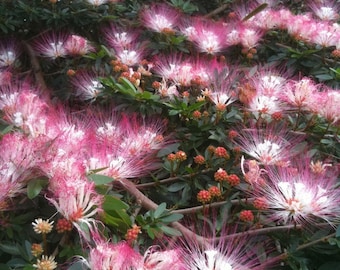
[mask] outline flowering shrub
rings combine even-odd
[[[104,270],[151,269],[205,270],[260,269],[340,269],[340,192],[339,188],[340,130],[340,34],[339,1],[202,1],[198,0],[144,1],[135,0],[107,1],[56,0],[34,1],[21,0],[0,2],[0,269],[29,269],[80,269]]]

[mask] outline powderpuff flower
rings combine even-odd
[[[326,89],[326,91],[320,93],[320,102],[317,107],[317,111],[320,116],[324,118],[328,122],[334,125],[338,125],[340,122],[340,111],[339,109],[340,95],[339,91],[330,89]]]
[[[182,57],[178,55],[173,55],[169,57],[160,57],[156,61],[155,67],[154,68],[156,73],[167,80],[170,80],[177,84],[181,86],[190,86],[193,80],[198,77],[195,66],[189,58],[182,59]]]
[[[157,161],[156,155],[159,149],[165,146],[169,142],[168,138],[164,138],[162,134],[164,131],[165,126],[164,122],[155,120],[150,120],[144,123],[135,116],[124,116],[119,121],[115,120],[112,124],[107,121],[96,128],[98,141],[103,143],[95,145],[88,151],[87,156],[84,160],[84,165],[88,171],[104,168],[100,173],[118,179],[133,178],[142,176],[152,170],[159,168],[160,164]],[[106,134],[106,130],[113,135]]]
[[[161,250],[156,246],[152,246],[145,252],[144,257],[144,261],[143,270],[162,270],[166,269],[179,270],[185,270],[187,269],[184,262],[180,249],[171,249]]]
[[[88,182],[88,180],[81,176],[77,178],[73,179],[66,178],[61,176],[62,177],[54,177],[49,180],[54,183],[51,184],[50,191],[52,192],[51,197],[47,197],[47,200],[52,203],[60,214],[77,228],[81,236],[82,236],[88,241],[90,236],[89,234],[96,229],[97,222],[95,218],[97,214],[101,212],[101,206],[104,198],[96,192],[94,182]],[[84,229],[84,225],[88,227],[89,231]]]
[[[62,32],[48,32],[43,34],[33,42],[33,48],[40,56],[50,58],[54,60],[55,59],[60,57],[64,57],[67,55],[67,51],[65,47],[65,43],[67,40],[69,36],[66,34]]]
[[[327,1],[312,1],[309,4],[310,9],[313,11],[314,15],[320,19],[320,20],[329,21],[335,21],[339,19],[339,14],[340,8],[336,1],[331,1],[325,0]]]
[[[340,211],[338,206],[340,202],[339,190],[335,187],[337,180],[336,174],[316,174],[312,172],[309,165],[309,161],[306,162],[299,160],[297,168],[290,167],[275,169],[269,168],[268,175],[269,180],[267,184],[258,189],[254,190],[254,198],[263,197],[267,206],[266,213],[275,221],[284,224],[304,224],[308,226],[312,225],[322,220],[327,222],[334,227],[339,221]]]
[[[103,33],[105,39],[107,43],[111,48],[115,48],[119,50],[129,49],[131,45],[135,43],[136,42],[139,35],[138,32],[131,29],[125,29],[112,23],[110,25],[104,28]]]
[[[92,51],[94,51],[94,47],[89,44],[89,41],[82,37],[77,35],[70,35],[66,40],[64,45],[65,51],[66,49],[66,54],[74,56],[77,55],[84,55]]]
[[[40,135],[47,135],[49,127],[52,124],[51,119],[54,112],[53,108],[50,106],[48,98],[44,96],[36,90],[32,90],[30,83],[24,83],[20,84],[13,84],[9,86],[5,86],[0,89],[0,108],[5,114],[4,120],[9,123],[22,129],[26,133],[33,137],[37,137]]]
[[[128,66],[134,66],[139,64],[143,58],[145,53],[143,46],[140,46],[136,44],[137,45],[131,45],[131,47],[127,49],[123,49],[119,48],[116,47],[115,51],[115,55],[118,60],[123,64],[127,65]]]
[[[284,72],[279,70],[275,70],[275,69],[269,66],[270,67],[260,67],[253,73],[248,74],[248,79],[251,83],[258,93],[269,96],[274,96],[279,97],[282,91],[284,91],[285,85],[287,82],[287,76],[289,75]]]
[[[224,26],[222,22],[214,22],[200,18],[193,19],[195,20],[190,19],[190,21],[186,23],[181,27],[181,31],[188,39],[190,41],[194,43],[199,51],[209,54],[215,54],[223,50],[226,45],[225,42],[225,34],[227,29]]]
[[[40,143],[29,138],[20,133],[8,133],[1,138],[0,145],[0,209],[6,208],[8,199],[13,198],[25,192],[24,188],[31,177],[35,176],[35,170],[38,166],[38,155],[41,148]]]
[[[212,100],[215,105],[217,110],[221,111],[225,111],[226,107],[236,101],[238,96],[237,89],[233,83],[235,82],[233,81],[234,75],[229,70],[225,70],[220,73],[215,75],[215,78],[211,80],[211,91],[208,97]]]
[[[96,246],[90,250],[88,259],[86,264],[90,269],[99,270],[109,270],[113,269],[122,270],[136,269],[141,270],[143,269],[143,257],[133,249],[125,242],[120,242],[115,244],[102,240],[96,244]]]
[[[259,129],[255,128],[251,129],[244,129],[239,132],[239,136],[235,138],[236,145],[240,147],[242,151],[250,156],[255,159],[263,165],[284,165],[289,163],[290,158],[297,154],[301,149],[299,143],[303,140],[303,136],[289,131],[280,126],[276,127],[267,126],[265,129]]]
[[[281,113],[285,111],[286,109],[284,102],[277,97],[275,96],[265,95],[260,93],[256,93],[256,94],[251,100],[248,106],[249,111],[251,111],[256,118],[267,118],[267,116],[271,116],[277,113]]]
[[[84,0],[89,4],[90,4],[94,6],[97,6],[108,3],[115,3],[119,1],[120,0]]]
[[[319,24],[315,24],[315,31],[310,35],[309,40],[312,44],[313,43],[326,47],[336,46],[337,43],[339,38],[338,32],[336,29],[329,25],[324,23],[317,23]]]
[[[177,10],[173,8],[166,4],[159,4],[157,5],[153,5],[149,7],[142,10],[140,16],[141,22],[145,27],[150,29],[153,31],[160,33],[174,33],[180,14]]]
[[[243,47],[247,49],[250,49],[256,47],[260,40],[263,34],[261,29],[255,29],[248,27],[243,27],[240,31],[240,42]]]
[[[0,87],[2,86],[9,85],[11,84],[12,74],[10,71],[6,70],[2,71],[0,69]]]
[[[93,101],[103,92],[104,88],[99,79],[99,75],[95,74],[94,72],[86,71],[80,71],[75,74],[75,76],[72,76],[70,80],[71,84],[75,87],[75,95],[81,100],[85,101],[89,100]]]
[[[166,97],[170,99],[171,100],[175,99],[174,98],[179,96],[179,93],[175,84],[173,84],[169,86],[168,85],[167,81],[163,78],[161,83],[160,83],[158,88],[157,90],[159,94],[163,97]]]
[[[189,238],[184,238],[182,241],[182,246],[185,269],[196,270],[231,270],[236,269],[247,270],[256,268],[261,269],[261,265],[257,256],[255,253],[257,243],[248,237],[246,236],[236,236],[232,238],[224,239],[231,234],[236,233],[236,229],[227,228],[223,228],[219,237],[217,237],[217,233],[213,232],[209,229],[205,228],[208,225],[200,224],[203,228],[203,237],[207,240],[199,241],[195,237]],[[202,233],[202,227],[198,230]]]
[[[12,66],[18,58],[20,54],[20,50],[18,45],[15,41],[11,40],[0,40],[0,68],[6,68]]]

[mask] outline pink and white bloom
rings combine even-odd
[[[87,3],[92,5],[97,6],[108,3],[116,3],[120,1],[118,0],[85,0]]]
[[[135,44],[138,38],[139,34],[136,30],[130,29],[125,29],[112,23],[108,26],[109,27],[104,28],[103,33],[105,39],[109,46],[118,50],[122,50],[130,48],[131,44]]]
[[[311,1],[311,3],[309,3],[309,6],[313,12],[320,20],[329,21],[335,21],[339,19],[339,15],[340,7],[337,2],[337,1],[326,0],[318,1],[314,0],[316,1]]]
[[[203,243],[194,238],[184,238],[182,247],[185,266],[185,269],[196,270],[246,270],[253,269],[261,265],[255,253],[256,243],[246,236],[235,236],[229,239],[223,239],[230,234],[236,233],[236,229],[223,228],[218,240],[215,232],[211,233],[211,229],[208,225],[200,224],[199,233],[206,239]]]
[[[127,49],[123,49],[117,48],[115,50],[116,58],[122,63],[128,66],[134,66],[139,64],[144,57],[145,53],[144,47],[136,45],[131,45],[131,48]]]
[[[18,58],[20,54],[19,46],[18,45],[15,41],[11,40],[0,40],[0,68],[6,68],[12,66]]]
[[[317,84],[309,78],[305,77],[298,81],[291,81],[287,84],[283,93],[282,97],[287,103],[296,107],[300,109],[310,109],[316,106],[316,100],[315,96],[318,95],[319,90]]]
[[[70,36],[65,33],[59,32],[48,32],[43,34],[33,42],[33,48],[40,56],[50,58],[54,60],[55,59],[60,57],[64,57],[67,55],[67,51],[65,47],[65,41],[66,43],[68,37]]]
[[[140,13],[141,22],[145,27],[150,29],[153,31],[161,33],[171,33],[175,32],[175,29],[177,25],[180,14],[177,10],[173,8],[166,4],[156,4],[144,9]]]
[[[231,71],[227,70],[224,70],[211,79],[211,91],[209,91],[209,95],[208,96],[212,101],[215,105],[216,109],[220,111],[224,111],[228,105],[229,105],[236,101],[238,97],[238,91],[235,87],[233,77],[234,79],[234,74],[231,74]]]
[[[215,22],[203,19],[204,18],[197,18],[193,20],[191,19],[184,23],[181,28],[181,32],[188,38],[188,40],[194,43],[199,51],[209,54],[215,54],[222,51],[226,47],[225,40],[225,34],[227,31],[222,22]]]
[[[324,118],[328,122],[334,125],[338,125],[340,122],[340,112],[339,107],[340,97],[340,93],[338,90],[326,89],[326,91],[319,94],[321,98],[320,99],[320,103],[318,103],[317,107],[317,111],[320,116]]]
[[[27,82],[20,84],[14,84],[0,88],[0,108],[4,113],[4,120],[9,123],[22,129],[27,134],[33,137],[36,137],[40,135],[47,135],[49,132],[49,128],[51,124],[51,116],[53,119],[54,111],[47,97],[44,96],[35,89],[31,89],[31,85]]]
[[[70,55],[74,56],[77,55],[84,55],[92,51],[94,51],[94,47],[90,45],[89,41],[86,39],[80,36],[76,35],[70,35],[65,42],[64,46],[67,54]]]
[[[71,83],[75,88],[75,95],[82,100],[89,100],[93,101],[103,92],[104,88],[104,87],[99,80],[99,75],[95,74],[94,72],[86,71],[79,71],[75,74],[76,75],[71,77]]]
[[[284,165],[289,164],[289,160],[298,153],[302,149],[299,149],[299,143],[303,140],[303,136],[300,134],[291,132],[283,127],[268,127],[262,130],[254,128],[252,129],[243,129],[235,139],[236,144],[240,147],[242,151],[250,156],[255,159],[263,165]]]
[[[85,178],[81,176],[77,178],[65,178],[61,176],[57,176],[50,179],[52,183],[49,187],[52,193],[52,194],[46,198],[52,203],[60,214],[77,228],[79,232],[86,240],[90,240],[90,233],[96,230],[98,221],[95,216],[102,211],[101,206],[104,198],[96,192],[95,189],[94,182],[90,182]],[[83,228],[85,224],[89,231]]]
[[[1,138],[0,143],[0,209],[5,209],[11,204],[8,200],[26,192],[25,191],[25,187],[29,179],[35,175],[34,170],[38,167],[37,157],[40,147],[35,141],[19,133],[8,133]]]
[[[254,190],[254,196],[264,198],[267,206],[266,212],[270,215],[271,219],[282,224],[305,224],[309,226],[323,220],[333,225],[339,221],[340,211],[338,206],[340,202],[339,190],[335,187],[337,178],[335,174],[330,174],[326,176],[325,174],[314,174],[311,170],[308,162],[303,162],[299,161],[298,165],[295,169],[290,167],[275,169],[269,169],[268,174],[269,182],[259,189]]]

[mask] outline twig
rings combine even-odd
[[[156,185],[168,183],[176,181],[182,178],[189,178],[199,174],[204,174],[211,171],[211,169],[207,169],[199,172],[194,173],[181,176],[170,177],[165,179],[154,182],[139,184],[136,185],[137,188],[140,189],[148,187],[151,187]]]
[[[229,4],[223,4],[223,5],[217,8],[204,16],[205,18],[209,18],[213,17],[213,16],[218,14],[222,12],[229,7]]]
[[[139,204],[143,207],[149,210],[153,210],[157,209],[158,205],[150,199],[144,195],[141,191],[139,191],[135,184],[126,179],[122,179],[118,181],[116,181],[120,183],[123,188],[136,198],[138,204]],[[210,241],[209,240],[205,238],[194,233],[178,222],[172,222],[171,225],[175,228],[179,230],[183,235],[189,239],[193,238],[197,240],[197,242],[203,245]]]
[[[253,270],[261,270],[268,269],[264,267],[266,267],[272,265],[273,265],[279,261],[281,261],[286,259],[290,256],[289,255],[288,253],[284,253],[277,256],[267,260],[259,266],[254,268]],[[336,234],[337,233],[333,233],[329,235],[318,239],[301,245],[297,247],[295,251],[299,251],[306,248],[311,246],[320,242],[324,242],[328,240],[330,238],[335,236]]]
[[[215,208],[219,207],[229,202],[227,201],[220,201],[222,202],[217,202],[205,205],[182,209],[174,210],[172,211],[173,213],[188,214],[196,212],[204,209]],[[249,198],[247,199],[238,199],[232,200],[228,203],[234,204],[232,205],[239,204],[240,202],[247,203],[251,202],[254,200]]]
[[[45,94],[49,94],[50,96],[50,92],[46,84],[43,76],[41,70],[39,62],[36,56],[34,51],[30,45],[26,42],[23,42],[24,46],[25,46],[31,62],[33,72],[37,83],[40,87],[42,91],[44,91]]]

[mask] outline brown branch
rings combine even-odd
[[[40,65],[38,60],[33,49],[32,48],[27,42],[23,42],[28,54],[31,62],[32,68],[35,78],[36,82],[40,88],[44,93],[49,95],[51,94],[45,82],[44,78],[42,74]]]
[[[267,269],[266,267],[273,265],[278,262],[286,259],[290,256],[289,255],[288,253],[284,253],[269,259],[265,261],[259,266],[254,268],[253,270],[262,270]],[[297,247],[295,251],[299,251],[306,248],[318,243],[327,241],[330,238],[335,236],[336,234],[337,233],[333,233],[329,235],[318,239],[301,245]]]
[[[196,175],[200,174],[204,174],[208,172],[212,171],[212,169],[208,169],[198,172],[181,176],[170,177],[162,180],[160,180],[156,182],[152,182],[140,184],[138,184],[135,186],[139,189],[150,187],[161,184],[164,184],[176,181],[182,178],[190,178]]]
[[[144,195],[141,191],[139,191],[135,184],[126,179],[122,179],[118,181],[124,189],[136,198],[138,204],[139,204],[143,207],[149,210],[153,210],[157,209],[158,205],[150,199]],[[197,242],[203,245],[210,241],[209,240],[205,238],[194,233],[190,230],[178,222],[172,222],[171,225],[175,228],[179,230],[183,235],[189,239],[193,239],[197,240]]]
[[[220,201],[222,202],[217,202],[205,205],[182,209],[174,210],[172,211],[173,213],[188,214],[203,210],[203,209],[216,208],[228,203],[228,201]],[[236,205],[240,203],[240,202],[247,203],[251,202],[254,200],[252,199],[236,199],[230,201],[231,204]]]
[[[229,7],[229,4],[224,4],[222,5],[209,13],[204,16],[206,18],[210,18],[222,12]]]

